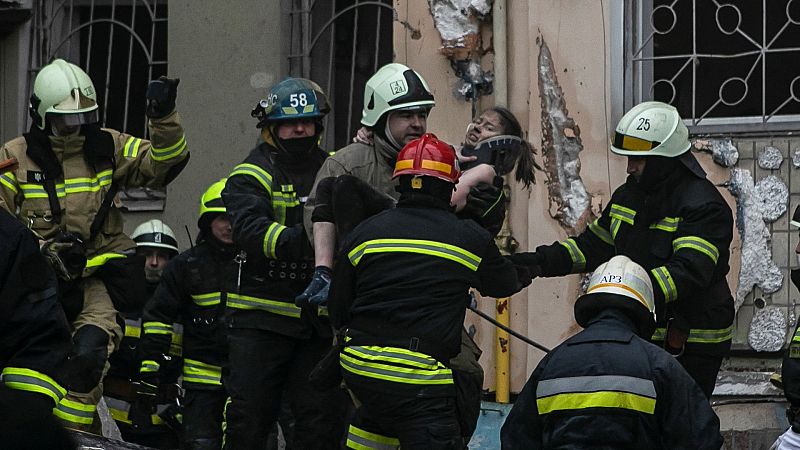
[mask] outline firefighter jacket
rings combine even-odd
[[[174,111],[165,117],[149,121],[150,141],[111,129],[98,129],[90,135],[46,136],[43,140],[33,139],[38,145],[29,148],[29,139],[44,134],[37,130],[7,142],[0,150],[0,161],[14,156],[20,164],[15,170],[0,175],[0,206],[12,213],[45,239],[52,237],[62,230],[79,234],[85,241],[91,237],[90,226],[113,182],[120,188],[143,187],[161,188],[179,169],[170,170],[187,158],[188,150],[178,113]],[[123,220],[119,209],[111,208],[107,218],[94,239],[86,243],[88,251],[87,270],[91,270],[123,251],[134,248],[135,244],[123,232]],[[106,156],[90,163],[88,154],[102,154]],[[58,203],[48,195],[48,188],[51,184]]]
[[[59,370],[66,361],[72,344],[69,326],[57,298],[57,283],[55,275],[40,252],[35,237],[12,216],[4,211],[0,212],[0,381],[8,388],[41,394],[52,400],[52,408],[67,394],[62,382],[63,370]]]
[[[539,363],[517,399],[501,430],[502,449],[672,449],[719,450],[723,444],[719,421],[700,388],[672,356],[636,335],[634,322],[619,310],[606,309],[590,322],[587,328],[555,348]]]
[[[729,270],[729,248],[732,238],[733,219],[730,209],[713,184],[686,171],[682,171],[671,177],[661,195],[647,195],[632,178],[615,191],[600,217],[594,221],[578,236],[547,246],[538,247],[536,253],[543,257],[542,276],[558,276],[570,273],[590,272],[614,255],[623,254],[644,267],[649,273],[654,290],[658,327],[652,339],[660,345],[664,339],[667,322],[674,319],[674,326],[690,334],[685,349],[718,355],[726,354],[731,345],[734,305],[725,276]]]
[[[329,177],[337,177],[341,175],[352,175],[372,186],[375,190],[395,200],[399,199],[399,193],[396,192],[397,181],[392,178],[397,152],[378,137],[371,146],[360,143],[353,143],[334,153],[331,157],[327,158],[318,172],[312,189],[309,195],[309,201],[305,204],[304,219],[305,226],[310,240],[313,240],[313,232],[311,224],[311,218],[315,205],[315,196],[317,185],[320,180]]]
[[[317,172],[328,154],[319,149],[314,149],[311,154],[301,160],[290,159],[270,144],[262,143],[240,164],[236,166],[229,176],[222,194],[226,209],[232,220],[234,241],[247,254],[237,284],[227,299],[228,326],[236,328],[251,328],[267,330],[292,337],[303,338],[309,337],[314,329],[329,336],[329,326],[318,321],[319,315],[327,315],[325,308],[310,307],[302,309],[294,305],[294,298],[305,289],[313,273],[313,252],[303,227],[303,209]]]
[[[358,376],[365,387],[412,396],[454,395],[452,370],[444,364],[459,353],[465,312],[470,303],[469,288],[474,287],[485,296],[508,297],[523,287],[511,262],[501,256],[491,236],[474,221],[460,220],[443,204],[438,207],[401,200],[396,208],[382,212],[364,221],[347,236],[336,264],[329,301],[332,322],[336,328],[347,327],[347,340],[339,358],[345,377]]]
[[[141,363],[139,374],[143,380],[155,381],[161,369],[165,355],[169,355],[174,331],[173,322],[183,324],[183,384],[185,388],[212,389],[220,387],[222,370],[227,361],[227,345],[224,316],[225,303],[230,297],[235,281],[237,266],[235,260],[237,252],[233,246],[224,246],[213,238],[199,240],[197,245],[172,259],[167,265],[154,295],[146,305],[143,314],[143,335],[139,344],[139,352]]]

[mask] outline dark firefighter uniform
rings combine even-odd
[[[228,213],[232,217],[234,241],[246,254],[235,288],[227,296],[227,310],[230,372],[224,381],[230,397],[226,410],[225,448],[248,449],[261,445],[278,417],[283,393],[287,393],[295,424],[292,440],[296,448],[337,448],[343,429],[345,394],[338,389],[319,392],[312,390],[308,381],[309,372],[330,347],[332,337],[326,309],[321,307],[298,308],[293,299],[305,289],[313,272],[313,253],[302,224],[304,205],[318,171],[327,155],[317,145],[321,128],[321,118],[328,110],[327,101],[318,85],[305,79],[288,78],[271,89],[269,99],[262,102],[267,107],[253,112],[260,120],[264,142],[251,151],[250,155],[231,172],[222,195]],[[312,120],[316,123],[316,134],[310,138],[279,140],[276,130],[279,121]],[[291,99],[305,99],[306,105],[298,110]]]
[[[227,346],[224,316],[226,302],[233,291],[238,268],[236,247],[217,240],[210,230],[211,217],[225,213],[220,194],[226,182],[221,180],[210,187],[203,196],[199,222],[200,230],[197,245],[180,254],[168,263],[155,294],[145,307],[143,318],[144,335],[140,344],[140,379],[156,386],[164,357],[169,351],[174,322],[183,324],[183,371],[182,385],[185,391],[183,414],[183,442],[186,449],[218,449],[222,446],[223,411],[228,395],[222,384],[222,372],[227,363]]]
[[[0,434],[3,440],[3,446],[33,448],[72,448],[59,444],[69,441],[52,414],[52,410],[66,394],[62,379],[64,366],[71,347],[69,327],[57,297],[57,283],[55,275],[40,252],[35,237],[6,211],[0,210],[0,309]]]
[[[788,347],[784,353],[781,371],[781,383],[786,399],[789,403],[787,411],[787,416],[790,427],[781,438],[784,442],[776,442],[775,448],[781,450],[785,448],[792,448],[792,444],[797,445],[800,441],[800,324],[795,329]],[[790,278],[796,289],[800,290],[800,267],[794,267],[790,272]],[[790,222],[792,229],[800,229],[800,207],[796,207]],[[800,255],[800,243],[795,249],[795,254]]]
[[[522,288],[513,265],[501,256],[489,233],[472,220],[460,220],[450,211],[449,200],[457,174],[452,148],[428,134],[408,144],[399,155],[395,175],[400,177],[401,196],[396,208],[382,212],[364,221],[347,236],[336,264],[329,305],[335,328],[346,327],[345,343],[339,356],[344,381],[361,404],[349,428],[346,446],[357,449],[374,448],[463,448],[462,438],[457,410],[455,377],[461,375],[444,364],[460,352],[462,326],[469,301],[468,289],[475,286],[483,295],[498,297],[509,296]],[[451,182],[424,175],[412,181],[429,190],[427,195],[409,192],[413,177],[421,165],[412,163],[416,150],[424,153],[424,163],[450,174]]]

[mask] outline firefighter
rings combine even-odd
[[[643,268],[624,255],[618,255],[597,267],[591,276],[586,293],[578,298],[574,306],[575,320],[585,329],[553,349],[538,365],[518,397],[501,430],[502,449],[618,448],[719,450],[723,444],[719,421],[700,388],[672,356],[647,342],[655,328],[655,307],[650,276]]]
[[[537,247],[535,252],[512,255],[514,262],[528,266],[543,276],[556,276],[593,271],[599,264],[618,254],[626,255],[647,269],[654,287],[658,326],[651,340],[674,355],[700,386],[707,397],[711,396],[723,357],[728,354],[731,345],[734,305],[726,279],[733,223],[731,210],[689,150],[688,131],[674,107],[658,102],[644,102],[631,109],[619,122],[611,147],[611,152],[628,157],[628,180],[615,191],[602,214],[579,235],[551,245]]]
[[[71,346],[69,326],[57,298],[57,283],[55,275],[40,251],[35,237],[8,212],[0,209],[0,309],[0,433],[4,448],[31,448],[70,449],[75,447],[52,413],[53,409],[66,394],[61,370],[67,359]]]
[[[459,220],[451,210],[450,198],[459,176],[454,149],[429,133],[405,146],[398,156],[393,177],[397,179],[400,196],[397,206],[367,219],[346,237],[336,264],[329,305],[332,322],[337,329],[346,328],[340,362],[344,380],[360,405],[348,430],[347,448],[451,449],[464,449],[454,379],[461,374],[450,368],[448,362],[459,353],[465,312],[469,302],[468,288],[475,287],[484,295],[503,297],[517,292],[530,282],[530,276],[519,277],[512,263],[501,256],[489,232],[470,220]]]
[[[318,145],[323,119],[330,109],[326,95],[316,83],[302,78],[288,78],[272,87],[252,113],[257,119],[263,140],[230,175],[222,195],[226,208],[232,219],[234,243],[244,251],[236,284],[227,299],[229,358],[229,375],[224,381],[230,397],[226,410],[225,448],[251,449],[263,444],[265,437],[278,417],[282,396],[287,395],[295,422],[293,442],[296,447],[306,449],[338,447],[344,428],[345,395],[339,388],[313,393],[308,381],[309,372],[330,346],[332,337],[326,309],[313,306],[301,308],[294,305],[294,298],[304,290],[311,276],[313,264],[311,246],[303,227],[303,207],[317,173],[327,155]]]
[[[59,295],[73,329],[73,351],[69,367],[68,393],[54,412],[70,428],[99,432],[99,423],[95,424],[96,405],[102,394],[100,382],[107,366],[107,359],[122,339],[122,329],[117,320],[117,309],[133,309],[146,297],[142,260],[135,256],[135,243],[124,234],[122,216],[112,203],[118,189],[134,187],[163,187],[176,176],[188,160],[187,146],[175,105],[178,81],[162,77],[148,85],[146,114],[149,118],[150,141],[100,126],[96,91],[89,76],[76,65],[57,59],[40,70],[35,79],[30,110],[33,124],[27,133],[6,143],[0,150],[0,160],[15,157],[19,163],[15,170],[0,175],[0,206],[13,214],[44,240],[43,250],[60,278]]]
[[[798,324],[788,348],[784,354],[781,372],[780,383],[789,404],[786,412],[790,427],[774,444],[773,448],[780,450],[786,450],[800,448],[800,324]],[[800,267],[795,266],[790,272],[790,278],[795,287],[800,290]],[[795,210],[789,224],[796,229],[800,229],[800,205]],[[800,264],[800,242],[794,250]]]
[[[143,335],[139,349],[141,363],[136,403],[132,412],[134,422],[147,419],[156,412],[155,399],[164,393],[157,388],[164,382],[164,363],[169,361],[171,338],[175,330],[172,323],[181,323],[183,331],[183,377],[184,399],[182,449],[218,449],[222,447],[223,410],[227,396],[221,380],[223,368],[227,365],[227,345],[225,331],[224,312],[226,299],[234,287],[237,269],[237,251],[232,241],[231,224],[221,197],[225,183],[224,179],[211,185],[201,198],[198,222],[199,232],[196,245],[173,259],[166,267],[160,283],[154,295],[145,307],[143,318]]]
[[[141,337],[144,302],[139,310],[121,313],[125,321],[124,334],[119,349],[112,354],[109,359],[110,367],[103,381],[104,397],[107,405],[125,441],[156,448],[177,448],[179,444],[175,417],[178,408],[175,397],[169,398],[165,394],[157,408],[162,415],[151,416],[149,422],[133,424],[130,417],[131,401],[135,400],[135,386],[130,380],[138,380],[139,366],[137,351]],[[136,253],[146,259],[144,267],[148,300],[152,298],[167,263],[179,253],[177,241],[171,228],[158,219],[153,219],[140,224],[130,236],[137,245]],[[171,346],[168,353],[171,357],[170,362],[161,368],[162,383],[170,388],[169,392],[176,393],[175,385],[180,374],[181,333],[173,333]]]

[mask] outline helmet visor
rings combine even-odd
[[[61,114],[53,113],[49,113],[48,117],[53,124],[58,127],[73,127],[88,124],[96,123],[99,121],[98,110],[96,109],[88,112]]]

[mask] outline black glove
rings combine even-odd
[[[527,252],[515,253],[507,257],[516,265],[525,266],[530,268],[539,267],[539,268],[545,263],[543,255],[535,251],[533,252]],[[540,272],[536,274],[537,277],[540,273]]]
[[[55,271],[57,275],[61,280],[68,281],[80,278],[87,262],[86,254],[87,250],[85,244],[79,235],[68,232],[59,232],[56,236],[44,242],[41,247],[41,251]]]
[[[517,273],[517,278],[519,282],[523,288],[529,286],[536,275],[529,267],[524,266],[514,265],[514,267]]]
[[[332,273],[331,269],[325,266],[316,266],[311,281],[303,293],[302,293],[295,298],[295,303],[298,307],[323,305],[327,303]]]
[[[471,189],[465,206],[461,213],[461,217],[475,220],[479,224],[494,236],[499,232],[505,219],[506,205],[505,197],[503,191],[503,179],[500,177],[495,177],[492,184],[485,183],[481,183]]]
[[[177,93],[177,89],[180,79],[162,76],[155,80],[150,81],[146,93],[147,104],[146,111],[146,115],[152,119],[157,119],[165,117],[175,109],[175,104]]]
[[[128,417],[135,426],[144,426],[152,424],[152,415],[156,410],[156,398],[158,390],[158,386],[145,381],[133,382],[134,398],[129,410]]]

